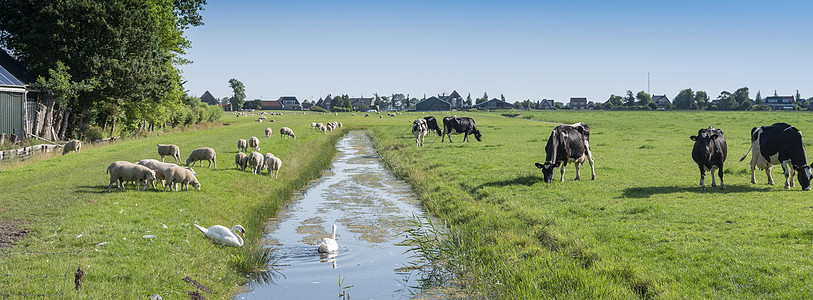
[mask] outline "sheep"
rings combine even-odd
[[[268,171],[268,175],[272,175],[273,172],[273,178],[278,178],[278,172],[281,167],[282,163],[280,159],[272,154],[270,153],[266,153],[263,164],[267,169]]]
[[[334,125],[331,123],[327,123],[325,127],[326,127],[327,131],[332,132],[333,128],[334,130]]]
[[[263,119],[258,119],[256,120],[258,123],[262,123]]]
[[[146,190],[148,183],[153,181],[156,179],[154,171],[144,166],[127,162],[118,161],[113,163],[108,167],[108,171],[110,174],[110,182],[106,191],[110,192],[113,186],[126,181],[136,181],[136,190],[139,190],[139,185],[144,185],[144,190]],[[119,187],[123,190],[125,189],[122,183]]]
[[[142,165],[147,167],[154,171],[156,175],[156,181],[161,181],[164,186],[166,184],[162,182],[166,180],[165,179],[164,173],[166,169],[171,168],[184,168],[190,170],[195,176],[196,174],[192,168],[188,167],[182,167],[175,164],[162,162],[152,159],[145,159],[138,162],[139,165]],[[153,181],[150,185],[155,189],[156,187]]]
[[[238,151],[247,152],[248,146],[248,142],[244,139],[239,139],[238,142]]]
[[[315,129],[317,128],[317,124],[316,122],[312,122],[311,125],[311,127]]]
[[[161,157],[161,161],[164,162],[165,155],[166,156],[170,156],[174,158],[175,158],[176,162],[180,162],[180,154],[179,147],[173,144],[164,145],[160,144],[157,144],[158,149],[158,153]]]
[[[251,152],[248,156],[247,165],[251,167],[252,171],[252,173],[257,174],[261,172],[263,166],[264,160],[264,158],[262,154],[258,152]]]
[[[356,116],[356,114],[354,113],[351,114],[352,116]]]
[[[204,147],[193,150],[186,161],[186,165],[188,166],[191,164],[193,165],[196,161],[201,161],[201,167],[204,160],[209,161],[209,167],[211,167],[213,162],[216,169],[216,153],[214,149],[207,147]]]
[[[321,123],[318,128],[318,129],[324,133],[328,132],[327,131],[327,127],[325,125],[321,125]]]
[[[266,127],[265,132],[266,137],[271,137],[272,133],[273,132],[271,128],[267,128]]]
[[[242,152],[237,152],[239,153],[235,156],[235,160],[236,168],[238,169],[242,169],[240,170],[245,171],[247,160],[247,156],[246,154]]]
[[[63,150],[62,155],[64,155],[72,151],[74,151],[79,154],[82,144],[82,142],[78,140],[70,140],[70,141],[63,145]]]
[[[181,187],[186,189],[187,191],[190,184],[196,189],[200,190],[201,185],[196,178],[194,172],[185,168],[169,168],[164,171],[164,176],[166,179],[166,183],[164,186],[165,193],[168,187],[172,191],[177,191],[178,189],[177,184],[181,184]]]
[[[252,137],[248,140],[248,144],[250,148],[254,151],[258,151],[260,150],[259,143],[260,142],[258,138],[256,137]]]
[[[338,126],[339,128],[343,128],[343,126],[341,122],[338,122]]]
[[[296,137],[292,129],[291,129],[287,127],[283,127],[279,130],[282,138],[282,136],[289,136],[295,139],[296,139]]]

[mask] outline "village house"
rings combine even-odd
[[[488,101],[480,103],[474,106],[475,109],[482,110],[505,109],[514,109],[515,107],[516,106],[512,104],[495,98]]]
[[[572,109],[588,109],[588,103],[587,98],[577,98],[571,97],[570,100],[569,107]]]
[[[554,110],[555,108],[555,104],[554,100],[550,99],[544,99],[540,102],[540,106],[539,109],[542,110]]]
[[[793,96],[769,96],[764,99],[764,104],[768,105],[774,110],[794,110],[795,106],[796,106],[796,102]]]
[[[204,91],[206,92],[200,97],[201,102],[205,103],[209,105],[217,105],[219,104],[217,99],[208,91]]]
[[[415,111],[450,111],[452,107],[450,103],[439,98],[434,96],[418,102],[415,106]]]

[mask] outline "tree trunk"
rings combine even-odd
[[[115,131],[116,119],[114,118],[113,117],[111,121],[110,132],[110,137],[113,137],[114,129]]]
[[[37,108],[35,115],[34,129],[33,127],[32,132],[35,135],[40,136],[40,133],[42,129],[45,116],[45,113],[47,108],[44,104],[38,103]]]
[[[58,140],[59,138],[59,134],[58,134],[61,130],[61,129],[63,122],[64,113],[65,109],[61,107],[55,111],[53,118],[53,129],[56,134],[53,139]]]
[[[50,140],[55,139],[51,133],[53,132],[52,128],[53,122],[52,124],[53,118],[53,111],[55,103],[54,98],[52,93],[46,93],[46,108],[45,117],[43,123],[42,129],[39,135],[45,139]]]
[[[62,120],[62,125],[59,132],[59,139],[61,140],[65,140],[65,137],[68,125],[68,120],[71,114],[72,108],[68,108],[64,110],[64,114]]]

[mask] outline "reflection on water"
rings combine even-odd
[[[339,293],[350,293],[356,299],[408,299],[421,292],[416,287],[422,284],[417,280],[422,277],[420,268],[414,268],[413,254],[407,253],[411,246],[397,244],[406,238],[405,233],[415,225],[413,217],[423,215],[416,197],[408,184],[389,173],[381,163],[366,135],[359,130],[349,133],[337,143],[338,153],[329,170],[302,193],[295,195],[288,207],[282,210],[266,227],[265,244],[274,249],[273,270],[252,280],[248,287],[251,291],[237,296],[236,299],[327,299],[339,297]],[[338,225],[337,238],[339,252],[326,255],[316,252],[322,238],[330,237],[333,223]]]

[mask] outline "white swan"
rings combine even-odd
[[[326,253],[337,252],[338,250],[338,245],[335,239],[336,239],[336,235],[337,225],[333,224],[333,231],[332,238],[323,238],[322,242],[320,243],[318,248],[318,252],[322,253]]]
[[[233,247],[241,247],[244,242],[242,238],[237,234],[238,232],[244,236],[245,234],[245,229],[240,225],[236,225],[230,229],[224,226],[220,225],[215,225],[207,229],[196,224],[194,224],[207,238],[211,239],[213,243]]]

